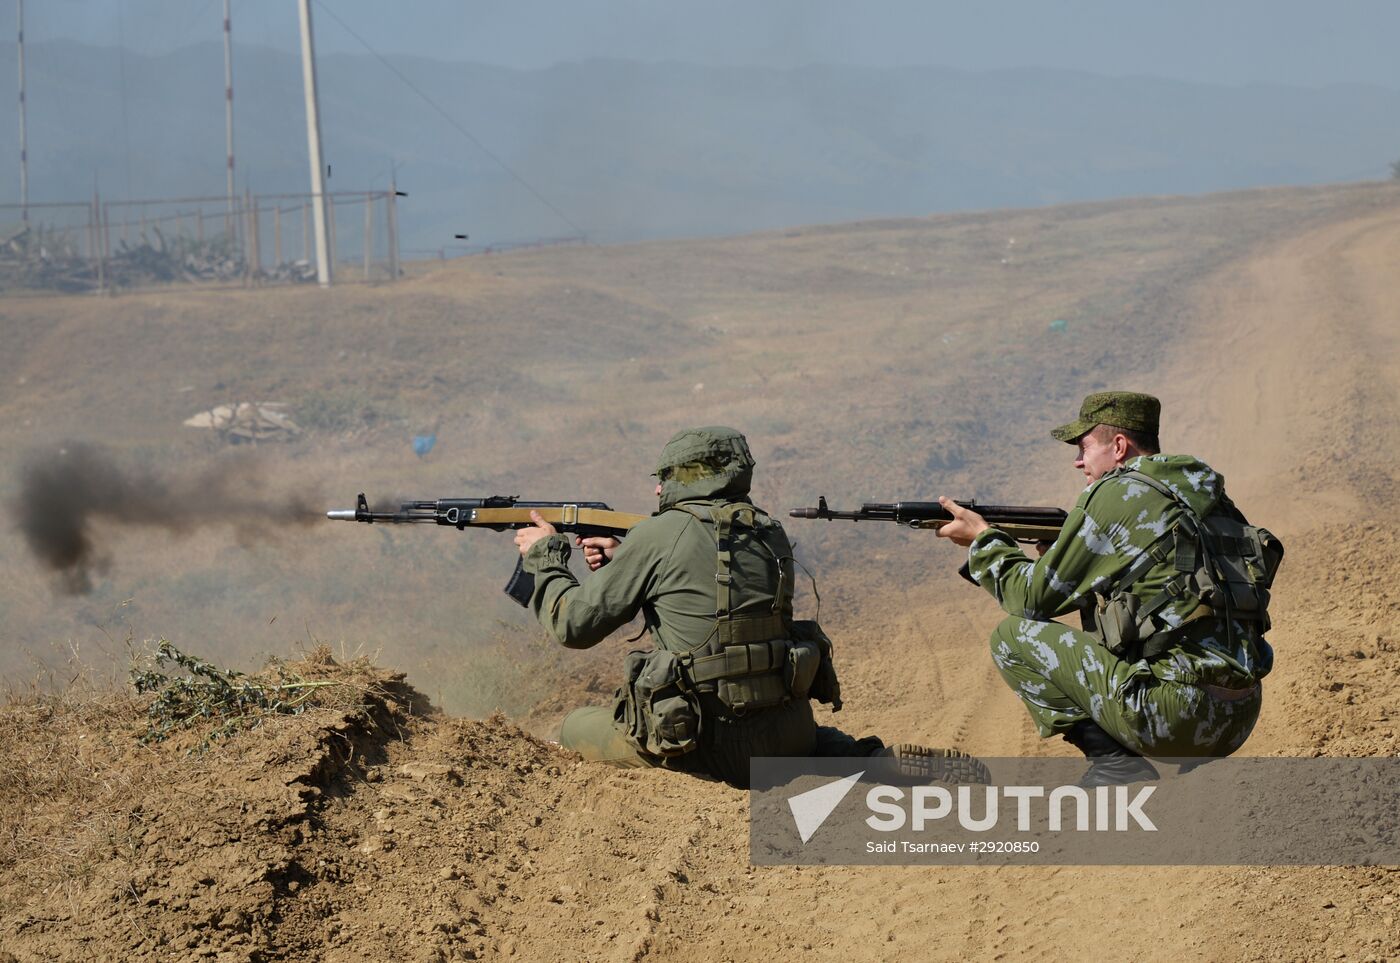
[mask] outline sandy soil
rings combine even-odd
[[[1,842],[14,864],[0,870],[0,959],[459,959],[727,961],[791,955],[824,960],[1100,957],[1162,960],[1387,959],[1400,957],[1400,868],[750,868],[747,860],[747,797],[728,788],[658,772],[616,772],[586,765],[498,717],[481,721],[368,710],[288,719],[234,740],[212,757],[188,759],[174,749],[132,749],[137,707],[22,703],[8,710],[1,749],[9,760],[67,760],[48,788],[0,780]],[[1169,446],[1191,449],[1224,473],[1235,502],[1289,546],[1274,609],[1277,669],[1267,682],[1264,716],[1245,751],[1255,755],[1396,755],[1400,678],[1395,477],[1400,388],[1400,208],[1391,200],[1323,215],[1204,267],[1174,269],[1175,289],[1142,288],[1144,316],[1096,339],[1085,391],[1120,371],[1164,398]],[[1040,742],[986,658],[984,639],[998,617],[990,600],[948,575],[958,561],[949,546],[901,533],[820,532],[808,537],[830,591],[828,622],[843,646],[848,727],[996,755],[1071,754],[1061,742]],[[1024,456],[1030,496],[1068,502],[1077,484],[1065,453],[1035,439],[1064,416],[1067,383],[1038,384],[1001,369],[1028,423],[1001,435],[976,421],[956,437],[972,467]],[[568,679],[519,718],[543,734],[568,705],[604,697],[620,642],[568,662]],[[815,494],[812,478],[772,491],[795,502]],[[873,481],[893,486],[900,469],[875,466]],[[797,435],[830,453],[819,430]]]

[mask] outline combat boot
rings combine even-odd
[[[915,784],[942,782],[958,784],[989,784],[991,780],[987,766],[977,758],[955,749],[931,748],[913,744],[901,744],[885,749],[879,754],[893,759],[900,780]]]
[[[1083,788],[1118,785],[1141,781],[1155,780],[1159,778],[1157,770],[1139,754],[1123,746],[1107,732],[1091,720],[1081,720],[1063,733],[1065,740],[1079,749],[1089,761],[1089,768],[1076,784]]]

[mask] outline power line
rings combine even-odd
[[[321,0],[314,1],[322,9],[387,69],[416,94],[455,129],[470,141],[483,153],[503,169],[538,201],[562,220],[573,230],[582,236],[586,232],[547,199],[534,187],[493,152],[418,86],[377,51]]]

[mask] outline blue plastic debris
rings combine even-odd
[[[1049,325],[1049,330],[1053,332],[1063,332],[1067,331],[1069,322],[1065,319],[1055,319]]]
[[[412,445],[414,453],[421,458],[427,455],[434,448],[436,441],[436,434],[429,434],[427,435],[414,435]]]

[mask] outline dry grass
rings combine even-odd
[[[13,868],[0,895],[0,915],[8,909],[4,903],[28,892],[78,893],[102,864],[133,859],[151,801],[228,763],[229,747],[220,743],[283,715],[320,713],[327,719],[343,718],[349,712],[392,707],[392,714],[424,715],[433,711],[427,700],[405,683],[403,673],[382,670],[365,654],[338,660],[329,644],[317,643],[294,659],[273,659],[259,672],[244,676],[201,663],[231,686],[275,694],[267,703],[222,701],[229,691],[222,685],[183,690],[197,699],[183,705],[197,710],[153,739],[157,719],[173,722],[168,713],[152,713],[162,695],[93,680],[90,669],[73,663],[71,680],[57,689],[34,684],[24,691],[10,689],[0,714],[0,863]],[[151,673],[154,653],[179,653],[163,640],[135,648],[135,674]],[[167,675],[170,684],[209,676]]]
[[[257,673],[246,674],[219,666],[181,651],[166,639],[151,643],[131,672],[136,693],[150,696],[146,710],[147,726],[142,742],[161,742],[178,732],[197,731],[199,740],[195,748],[201,752],[220,739],[257,727],[276,715],[297,715],[315,709],[351,710],[404,699],[403,673],[385,673],[362,656],[345,663],[336,662],[329,645],[319,644],[302,658],[291,662],[275,657]]]
[[[0,713],[0,755],[6,762],[0,769],[0,863],[14,866],[14,878],[33,890],[70,889],[85,883],[96,865],[130,853],[135,843],[133,801],[142,798],[150,787],[173,777],[170,759],[157,759],[157,751],[141,747],[138,740],[144,708],[140,700],[122,691],[69,691],[12,698]]]

